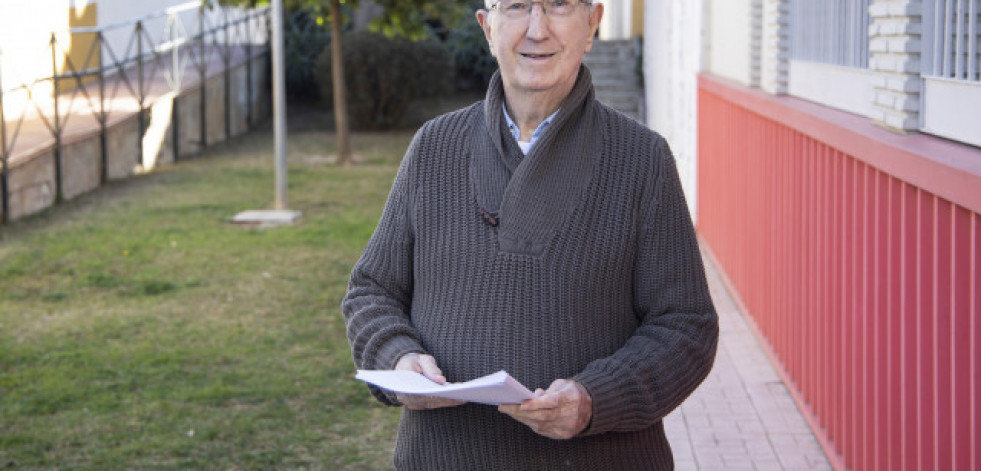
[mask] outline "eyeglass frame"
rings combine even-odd
[[[555,0],[532,0],[528,9],[525,17],[530,17],[535,4],[540,4],[542,8],[542,13],[546,15],[548,14],[548,8],[545,3],[557,1]],[[581,5],[593,6],[593,0],[574,0],[576,3],[574,7]],[[498,0],[492,4],[488,10],[495,10],[502,12],[498,7],[501,3],[509,0]],[[566,0],[569,1],[574,1],[572,0]]]

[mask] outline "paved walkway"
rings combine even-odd
[[[99,116],[104,107],[107,126],[129,119],[140,111],[139,82],[139,69],[135,64],[124,68],[109,68],[110,75],[105,78],[104,88],[105,96],[101,97],[99,81],[91,79],[84,87],[71,89],[57,94],[58,113],[55,113],[55,101],[50,94],[39,93],[42,85],[50,85],[50,78],[39,80],[30,85],[18,85],[4,91],[0,89],[6,113],[0,113],[0,125],[5,126],[5,149],[0,148],[0,157],[6,149],[11,168],[46,152],[57,144],[53,123],[59,123],[62,144],[70,143],[100,130]],[[259,44],[249,51],[253,55],[247,56],[244,46],[234,45],[224,49],[215,45],[205,48],[202,61],[199,48],[187,53],[188,46],[181,50],[182,58],[191,53],[194,58],[185,58],[179,69],[182,79],[179,84],[180,90],[185,91],[199,87],[202,68],[209,79],[246,64],[248,58],[258,58],[266,53],[265,47]],[[148,108],[161,97],[174,90],[167,76],[173,72],[169,67],[170,56],[155,55],[145,63],[143,74],[144,107]],[[226,70],[224,54],[228,54],[229,66]],[[60,79],[72,85],[75,79]]]
[[[666,418],[665,425],[668,437],[674,451],[677,470],[755,470],[832,471],[831,465],[766,354],[727,291],[718,271],[706,257],[705,262],[711,293],[720,317],[720,343],[714,369],[704,383],[681,407]]]

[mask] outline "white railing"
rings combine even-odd
[[[869,0],[790,0],[791,46],[791,59],[834,65],[867,69],[870,19],[869,12]]]

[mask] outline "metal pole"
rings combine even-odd
[[[179,19],[176,13],[171,13],[168,17],[168,21],[170,28],[171,56],[171,62],[172,90],[176,96],[180,92],[182,79],[181,74],[179,58],[178,33],[178,29]]]
[[[8,183],[9,163],[6,138],[6,127],[3,103],[2,62],[2,50],[0,50],[0,153],[2,169],[0,169],[0,196],[2,196],[2,204],[0,218],[0,223],[5,223],[9,221],[9,192]]]
[[[52,62],[52,75],[53,89],[52,93],[54,113],[54,127],[53,129],[55,141],[54,156],[55,162],[55,183],[56,187],[55,200],[60,202],[63,197],[61,150],[61,123],[59,115],[58,94],[59,83],[56,56],[57,42],[55,33],[52,33],[50,42]]]
[[[168,17],[168,22],[170,25],[170,37],[172,46],[171,59],[172,74],[173,79],[172,84],[172,92],[171,127],[172,131],[171,135],[172,145],[173,161],[176,162],[180,160],[180,115],[179,109],[180,97],[180,93],[182,86],[182,73],[179,60],[178,31],[178,26],[181,25],[180,20],[176,13],[170,13]]]
[[[228,10],[224,8],[224,21],[223,30],[225,42],[223,60],[224,58],[224,105],[225,137],[226,142],[230,138],[231,134],[231,73],[230,69],[231,63],[231,50],[228,26]]]
[[[273,0],[271,4],[272,8],[272,28],[273,96],[275,167],[275,209],[280,210],[286,209],[287,205],[286,145],[286,135],[285,116],[286,112],[285,93],[284,49],[282,0]]]
[[[205,40],[204,17],[204,8],[198,8],[198,20],[199,56],[200,111],[200,145],[201,149],[205,148],[208,144],[207,133],[207,96],[206,91],[207,79],[205,50],[206,48]]]
[[[300,216],[300,212],[287,210],[286,157],[285,96],[284,65],[284,58],[282,0],[271,0],[272,22],[270,39],[272,52],[271,56],[273,76],[273,109],[275,164],[275,194],[274,209],[263,211],[245,211],[238,214],[232,219],[232,223],[263,227],[271,227],[291,224]]]
[[[99,69],[98,74],[99,86],[100,108],[99,122],[100,126],[101,162],[101,183],[104,184],[109,180],[108,163],[107,134],[107,115],[105,105],[105,70],[102,58],[102,49],[104,38],[102,31],[98,31],[96,38],[99,50]]]
[[[246,31],[246,41],[245,45],[246,55],[246,76],[247,128],[251,129],[253,125],[253,102],[252,79],[252,44],[251,23],[254,16],[254,12],[250,12],[246,17],[245,27]]]
[[[143,25],[141,20],[136,23],[137,43],[137,54],[139,98],[139,114],[138,118],[139,136],[144,136],[146,130],[145,115],[145,101],[144,78],[143,49]],[[137,165],[143,165],[143,152],[142,139],[138,139]]]

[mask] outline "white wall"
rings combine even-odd
[[[631,37],[632,15],[632,5],[631,0],[605,0],[601,2],[604,6],[604,16],[600,23],[599,34],[600,39],[607,40],[628,39]]]
[[[701,67],[702,57],[702,2],[689,0],[647,0],[645,6],[644,69],[648,126],[662,134],[668,141],[674,153],[692,217],[696,219],[697,121],[697,75]]]
[[[80,10],[88,5],[95,4],[97,9],[97,25],[103,27],[149,14],[177,5],[184,4],[189,0],[32,0],[28,6],[13,0],[0,0],[0,69],[4,90],[43,77],[49,77],[52,73],[50,39],[53,32],[58,34],[59,42],[66,51],[69,43],[69,8],[74,7]],[[105,31],[106,41],[114,54],[121,59],[125,52],[133,35],[134,25],[130,25]],[[166,21],[165,17],[147,21],[145,28],[152,42],[159,43]],[[196,13],[189,12],[183,15],[189,33],[193,34],[197,29]],[[129,47],[131,56],[136,55],[136,43]],[[103,61],[109,61],[108,51],[104,50]],[[63,60],[59,52],[56,58],[60,66]]]
[[[709,15],[708,22],[711,47],[709,51],[708,64],[709,71],[713,74],[733,80],[747,86],[753,86],[751,38],[753,33],[752,18],[752,0],[709,0]]]
[[[52,72],[52,61],[49,43],[52,32],[66,32],[69,24],[68,0],[33,0],[28,8],[20,2],[9,0],[0,0],[0,70],[2,74],[3,88],[8,89],[27,82],[32,82],[36,77],[50,76]]]
[[[88,0],[89,3],[96,3],[98,7],[99,25],[104,26],[114,23],[140,17],[155,12],[164,10],[168,8],[184,4],[192,0],[141,0],[137,1],[129,0]]]
[[[136,54],[136,43],[131,43],[135,38],[135,19],[143,19],[144,40],[144,51],[154,46],[158,46],[169,39],[168,17],[154,15],[169,8],[183,5],[192,0],[88,0],[98,4],[98,25],[104,28],[109,27],[104,33],[106,47],[102,50],[104,54],[109,54],[108,47],[119,60],[125,55],[133,58]],[[178,37],[192,36],[198,33],[199,27],[198,8],[189,8],[176,15],[179,20]],[[206,10],[204,30],[214,26],[218,17],[214,10]],[[106,55],[103,62],[108,62],[112,58]],[[110,27],[119,23],[118,29]],[[127,47],[131,53],[126,55]],[[144,18],[149,15],[154,18]]]

